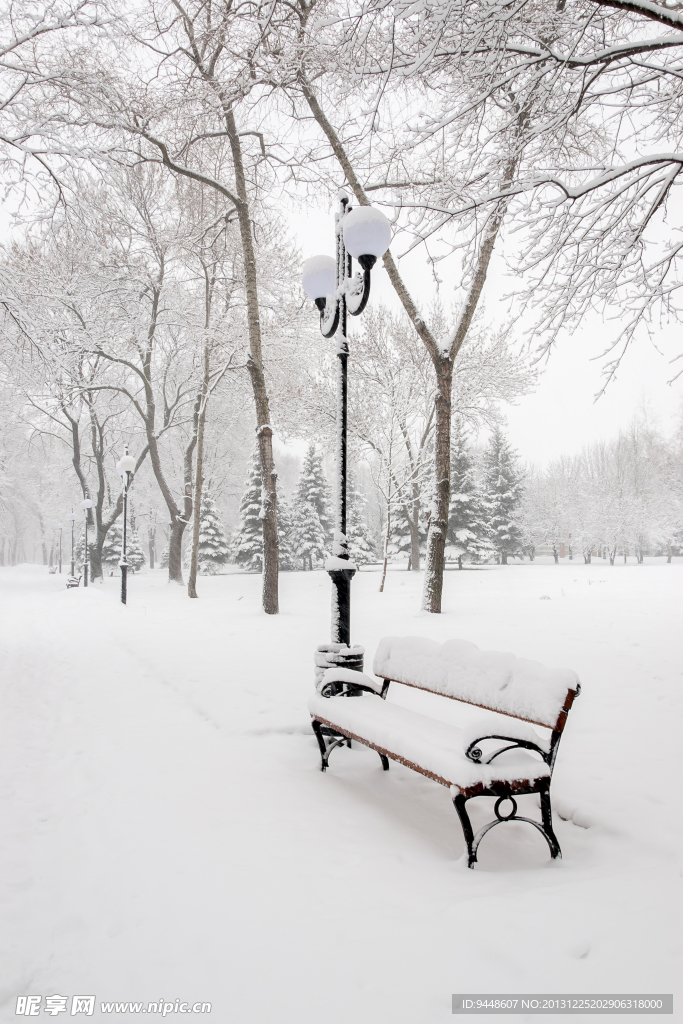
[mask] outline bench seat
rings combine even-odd
[[[489,789],[497,783],[508,783],[512,791],[532,788],[537,780],[550,778],[550,767],[531,753],[519,748],[510,751],[491,764],[474,763],[465,754],[473,729],[465,730],[393,704],[373,694],[364,694],[362,699],[351,699],[345,696],[324,697],[316,693],[309,699],[308,709],[314,719],[352,739],[356,740],[446,786],[457,788],[460,792],[472,795],[484,788]]]

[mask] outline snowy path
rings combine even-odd
[[[457,991],[672,992],[675,975],[674,925],[681,874],[675,830],[682,668],[680,654],[683,566],[524,565],[447,574],[445,612],[440,618],[418,613],[420,577],[392,572],[386,595],[378,595],[376,575],[364,572],[354,583],[354,636],[372,654],[381,635],[394,632],[444,639],[455,636],[577,670],[584,685],[563,741],[554,783],[557,829],[565,860],[551,865],[541,836],[519,824],[496,829],[481,847],[481,867],[467,871],[459,827],[446,790],[396,765],[384,775],[373,752],[340,750],[323,776],[304,705],[312,685],[312,649],[328,637],[329,582],[323,573],[283,575],[281,615],[273,620],[259,613],[259,577],[231,576],[201,581],[201,600],[192,602],[156,574],[132,578],[129,608],[117,604],[117,581],[71,593],[39,566],[0,569],[2,712],[0,719],[1,920],[0,1020],[13,1020],[17,994],[96,994],[100,1000],[210,1000],[213,1021],[430,1023],[450,1019],[450,993]],[[441,703],[406,690],[392,698],[436,714]],[[143,1014],[96,1014],[95,1019],[142,1019]]]

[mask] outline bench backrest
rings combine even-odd
[[[443,644],[421,637],[386,637],[380,641],[374,660],[373,671],[379,677],[425,690],[561,732],[574,699],[580,688],[577,675],[569,669],[550,669],[535,661],[517,657],[505,652],[482,651],[473,643],[462,640],[450,640]]]

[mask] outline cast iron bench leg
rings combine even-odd
[[[326,744],[321,729],[320,723],[314,719],[312,722],[312,727],[319,745],[321,757],[321,769],[324,773],[328,766],[328,754]]]
[[[460,820],[468,850],[468,867],[473,869],[476,858],[476,851],[473,846],[474,839],[474,835],[470,819],[466,809],[467,798],[462,794],[458,794],[453,797],[453,803]]]
[[[554,859],[562,857],[560,846],[553,829],[550,797],[550,793],[547,789],[546,791],[541,792],[540,796],[543,830],[550,847],[551,857]]]

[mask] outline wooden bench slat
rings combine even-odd
[[[526,751],[516,749],[490,765],[474,763],[465,756],[467,734],[461,729],[387,702],[371,694],[355,700],[342,696],[325,698],[317,694],[309,699],[309,711],[315,719],[432,778],[447,786],[454,786],[462,792],[496,783],[531,783],[538,779],[550,777],[550,770],[547,764]]]

